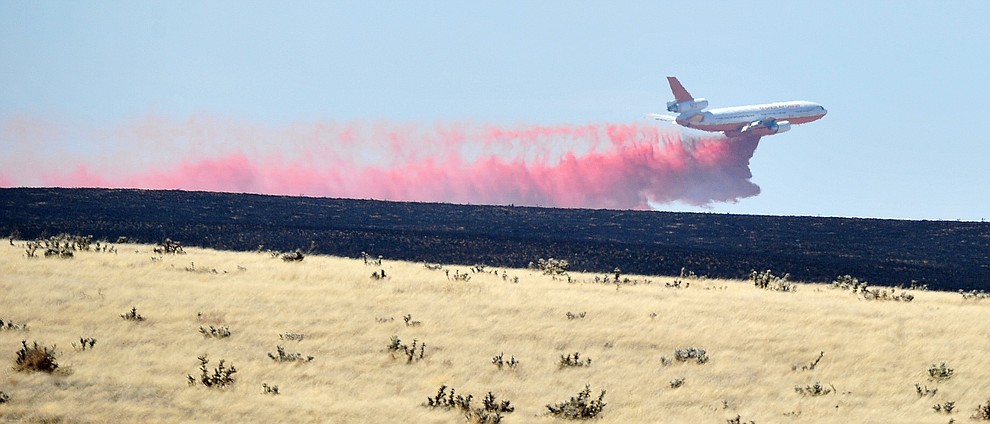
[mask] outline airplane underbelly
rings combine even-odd
[[[746,124],[744,123],[700,123],[698,124],[692,124],[691,128],[699,129],[699,130],[716,132],[736,130]]]
[[[813,115],[811,116],[788,118],[786,120],[793,124],[802,124],[811,122],[820,119],[825,115]]]

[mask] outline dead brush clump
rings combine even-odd
[[[364,265],[375,266],[382,266],[383,256],[379,255],[375,259],[368,253],[362,251],[360,254],[360,257],[363,261]]]
[[[552,258],[546,259],[539,258],[537,264],[530,263],[529,266],[530,269],[540,270],[545,275],[557,276],[566,275],[570,263],[566,260],[560,260]]]
[[[693,361],[699,364],[704,364],[710,359],[705,350],[697,347],[688,347],[684,348],[679,348],[674,350],[674,358],[679,362],[684,362]],[[662,364],[668,365],[672,362],[664,356],[661,360]]]
[[[755,424],[755,421],[744,421],[741,416],[737,414],[736,417],[725,420],[727,424]]]
[[[932,397],[936,395],[938,391],[938,388],[929,389],[927,386],[922,387],[921,385],[916,383],[915,386],[918,397]]]
[[[592,363],[592,358],[586,358],[582,360],[579,352],[574,352],[576,353],[565,355],[561,355],[558,364],[559,368],[584,367],[589,367]]]
[[[58,369],[59,365],[56,358],[54,345],[50,348],[43,346],[39,346],[37,342],[33,342],[33,346],[29,347],[25,341],[22,341],[22,348],[17,351],[15,363],[15,370],[25,372],[40,372],[53,373]]]
[[[278,385],[270,385],[266,383],[262,383],[263,390],[263,394],[278,395],[280,394]]]
[[[507,367],[510,369],[515,369],[519,364],[515,356],[511,356],[510,360],[506,361],[503,357],[504,353],[500,353],[492,357],[492,363],[496,366],[501,370],[503,367]]]
[[[683,281],[686,280],[704,280],[708,278],[702,275],[702,276],[697,275],[694,271],[689,271],[686,267],[682,267],[678,276],[671,282],[667,282],[663,285],[667,288],[673,288],[677,289],[684,288],[689,288],[692,283],[689,281]]]
[[[796,286],[790,281],[790,274],[786,273],[782,276],[775,276],[770,269],[762,272],[751,271],[749,278],[757,288],[773,291],[786,292],[793,292],[796,290]]]
[[[315,358],[312,356],[305,356],[300,353],[287,353],[282,345],[277,345],[275,354],[269,351],[267,355],[273,360],[280,363],[287,362],[310,362]]]
[[[137,312],[136,307],[132,307],[130,311],[120,315],[121,318],[125,320],[138,322],[145,321],[145,317],[144,317]]]
[[[413,320],[412,316],[411,314],[407,314],[402,317],[407,327],[416,327],[422,325],[422,321]]]
[[[457,281],[467,282],[471,280],[471,275],[468,273],[461,273],[459,269],[455,269],[455,272],[453,276],[450,276],[449,269],[445,270],[445,274],[448,280]]]
[[[803,396],[810,396],[814,397],[827,395],[831,393],[836,393],[835,387],[831,384],[827,387],[823,386],[820,382],[815,382],[814,384],[803,386],[795,386],[795,392]]]
[[[954,369],[947,367],[945,362],[942,362],[941,365],[937,366],[933,364],[929,367],[928,372],[929,376],[929,380],[938,381],[944,381],[950,379],[954,373]]]
[[[982,290],[977,291],[977,290],[966,291],[959,289],[958,293],[962,296],[963,300],[978,301],[984,299],[990,298],[990,294]]]
[[[833,280],[829,286],[831,289],[849,290],[854,293],[867,288],[868,284],[866,281],[860,281],[859,279],[847,274],[845,275],[840,275]]]
[[[607,404],[603,399],[606,394],[606,390],[602,389],[597,399],[592,399],[590,385],[586,385],[585,389],[573,396],[567,401],[545,405],[551,414],[557,417],[569,419],[592,419],[599,416]]]
[[[83,351],[87,350],[87,345],[90,350],[94,347],[97,340],[94,338],[88,338],[80,337],[79,341],[79,345],[72,343],[73,348],[77,351]]]
[[[798,364],[792,365],[792,370],[795,371],[800,370],[804,371],[809,370],[814,370],[817,366],[824,356],[824,351],[821,351],[819,357],[813,361],[807,364]]]
[[[972,419],[977,420],[986,421],[990,421],[990,400],[989,398],[985,404],[979,404],[976,409],[975,413],[971,417]]]
[[[286,341],[294,341],[298,342],[304,340],[306,334],[300,333],[288,332],[286,333],[279,334],[279,339]]]
[[[0,391],[0,404],[3,404],[9,402],[10,398],[10,396],[4,392],[2,391]]]
[[[914,300],[914,296],[902,290],[899,294],[896,288],[883,288],[871,289],[866,281],[862,281],[849,275],[840,275],[831,283],[829,287],[834,289],[849,290],[854,294],[866,300],[893,301],[902,302],[910,302]],[[912,288],[923,287],[922,290],[926,290],[928,286],[919,286],[913,281]]]
[[[56,236],[52,236],[47,238],[41,238],[26,243],[26,253],[29,258],[37,257],[34,252],[40,248],[44,249],[44,257],[69,258],[74,258],[74,252],[81,251],[90,251],[93,243],[93,235],[86,236],[72,235],[64,233]],[[100,243],[97,241],[97,250],[100,250]]]
[[[197,358],[200,363],[200,368],[201,374],[199,380],[191,375],[187,375],[187,381],[190,386],[200,383],[205,387],[214,388],[224,388],[234,383],[233,375],[238,371],[233,365],[226,367],[224,358],[220,360],[218,365],[211,374],[208,368],[209,359],[206,353]]]
[[[407,363],[424,360],[426,343],[420,343],[415,338],[411,346],[403,344],[397,335],[392,335],[390,341],[386,349],[392,354],[392,358],[396,360],[396,354],[401,351],[403,356],[407,358]]]
[[[283,261],[288,262],[299,262],[303,260],[305,256],[300,249],[296,249],[295,251],[282,254],[280,257]]]
[[[887,289],[870,289],[866,288],[861,291],[863,299],[868,300],[895,301],[900,302],[913,302],[914,296],[908,293],[902,291],[897,294],[897,289],[893,288]]]
[[[28,325],[25,323],[16,323],[12,321],[0,319],[0,331],[4,330],[15,331],[28,331]]]
[[[585,312],[573,313],[568,311],[565,315],[568,320],[583,319],[585,318],[587,313]]]
[[[222,339],[230,337],[231,333],[228,327],[224,326],[220,326],[216,327],[210,324],[208,327],[199,326],[199,331],[203,336],[205,338],[209,338]]]
[[[431,408],[436,408],[448,410],[457,409],[464,413],[465,418],[468,422],[482,424],[497,424],[502,422],[503,413],[510,413],[514,411],[514,407],[509,400],[498,401],[495,395],[490,391],[483,399],[481,408],[473,408],[471,404],[474,396],[469,394],[465,396],[456,394],[455,389],[446,387],[442,385],[435,396],[428,398],[424,406]]]
[[[953,413],[955,409],[955,402],[951,401],[947,401],[940,404],[935,404],[932,408],[936,413],[940,413],[949,414]]]
[[[153,250],[155,254],[166,254],[177,255],[186,253],[183,248],[181,242],[171,240],[169,237],[160,242],[156,245]]]

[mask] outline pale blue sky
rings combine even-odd
[[[0,122],[24,115],[106,126],[151,113],[180,118],[204,112],[273,125],[310,120],[382,119],[417,122],[467,120],[512,124],[541,124],[645,121],[645,112],[660,111],[671,96],[664,76],[677,75],[693,95],[709,98],[712,107],[790,100],[809,100],[823,104],[830,112],[823,120],[763,140],[750,165],[762,194],[732,204],[715,204],[709,211],[754,214],[974,220],[990,218],[990,140],[988,127],[990,84],[990,2],[878,2],[844,1],[790,2],[590,2],[556,1],[466,3],[462,2],[228,2],[29,2],[4,0],[0,2]],[[666,210],[706,211],[691,206],[669,205]]]

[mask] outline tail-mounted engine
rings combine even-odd
[[[667,102],[667,111],[675,113],[682,113],[702,110],[708,106],[708,100],[701,98],[683,102],[677,102],[675,101]]]

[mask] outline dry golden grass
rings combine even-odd
[[[443,384],[474,395],[477,405],[489,390],[517,407],[503,422],[547,423],[559,420],[547,414],[545,404],[567,400],[590,383],[595,396],[600,388],[608,389],[602,423],[720,423],[737,416],[760,423],[789,422],[944,422],[967,419],[990,395],[990,351],[985,347],[990,328],[990,303],[965,301],[956,293],[916,292],[913,303],[865,301],[849,292],[802,284],[794,293],[764,291],[742,281],[694,280],[689,288],[666,288],[671,277],[639,277],[653,283],[620,286],[593,283],[594,276],[572,275],[579,283],[570,283],[525,270],[507,270],[510,282],[492,274],[473,274],[469,282],[447,280],[444,271],[426,270],[422,264],[387,261],[380,267],[365,266],[360,260],[315,256],[290,264],[264,254],[224,252],[192,248],[184,255],[157,257],[148,245],[120,245],[118,254],[78,252],[73,259],[30,259],[5,241],[0,247],[0,319],[29,323],[29,331],[0,330],[0,390],[10,395],[10,401],[0,405],[0,421],[95,422],[374,422],[463,423],[461,414],[421,406]],[[57,346],[60,369],[55,374],[15,372],[15,354],[23,340]],[[197,375],[197,356],[208,353],[213,368],[220,358],[237,367],[236,382],[225,390],[187,385],[186,374]],[[425,359],[409,364],[385,350],[391,336],[427,343]],[[707,349],[710,362],[661,364],[677,348],[692,346]],[[266,356],[278,345],[316,358],[309,363],[276,363]],[[594,359],[590,367],[558,369],[559,355],[576,352]],[[815,397],[801,396],[793,388],[818,382],[833,385],[838,393]],[[942,362],[955,369],[955,376],[944,382],[928,381],[927,367]],[[225,339],[203,338],[200,325],[228,325],[233,335]],[[522,361],[516,369],[497,369],[490,359],[501,351]],[[950,416],[934,413],[931,405],[954,400],[958,410]],[[96,347],[79,352],[70,345],[81,337],[97,338]],[[822,350],[826,355],[815,370],[793,370],[792,365],[812,362]],[[939,388],[936,396],[919,398],[913,384]],[[141,323],[120,318],[133,307],[147,319]],[[263,394],[262,383],[279,385],[279,396]],[[282,341],[280,333],[304,333],[303,341]],[[422,325],[407,328],[402,318],[407,313]],[[374,281],[369,275],[382,268],[390,278]],[[586,312],[586,318],[567,320],[566,312]],[[467,266],[447,266],[451,273],[470,272]],[[669,381],[684,377],[684,386],[673,389]]]

